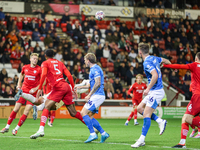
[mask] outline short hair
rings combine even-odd
[[[143,75],[141,74],[137,74],[136,76],[136,80],[139,76],[140,77],[143,79]]]
[[[54,57],[54,51],[50,49],[48,49],[48,51],[47,49],[45,53],[46,55],[46,56],[51,58]]]
[[[196,56],[200,61],[200,53],[199,51],[196,55]]]
[[[148,54],[149,52],[149,44],[145,43],[139,43],[138,48],[138,49],[142,51],[143,54]]]
[[[96,58],[95,54],[91,53],[87,53],[85,56],[85,58],[89,60],[91,64],[92,63],[96,63]]]
[[[37,53],[32,53],[30,56],[30,57],[35,56],[39,57],[39,54]]]

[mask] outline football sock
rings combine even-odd
[[[85,124],[85,123],[82,116],[81,116],[80,112],[77,112],[75,116],[75,118],[79,119],[81,122]]]
[[[24,113],[20,118],[18,124],[19,127],[21,127],[25,121],[27,117]]]
[[[200,134],[200,128],[198,128],[198,134]]]
[[[46,123],[47,117],[48,119],[49,110],[48,109],[44,109],[41,116],[40,126],[43,126],[44,127]]]
[[[146,118],[143,119],[144,123],[143,124],[142,131],[142,135],[146,136],[147,133],[150,127],[151,123],[151,118],[146,117]]]
[[[137,119],[137,109],[135,109],[134,112],[134,119],[138,120]]]
[[[12,111],[7,122],[7,124],[5,128],[7,128],[7,130],[10,126],[10,125],[15,118],[17,113],[14,111]]]
[[[187,135],[189,130],[189,124],[187,123],[182,123],[181,134],[181,139],[179,143],[180,144],[185,144]]]
[[[153,113],[152,112],[151,120],[153,120],[157,122],[158,124],[162,122],[162,119],[161,119],[156,115]]]
[[[52,111],[51,114],[51,121],[50,121],[51,123],[52,125],[55,118],[55,111]]]
[[[193,118],[192,123],[192,125],[194,125],[198,127],[199,129],[200,127],[200,117],[199,116],[195,116],[197,117]]]
[[[51,111],[49,111],[48,116],[49,119],[51,116]]]
[[[131,112],[131,114],[129,116],[127,120],[128,120],[128,122],[131,120],[134,114],[134,112]]]
[[[38,111],[42,111],[44,109],[45,105],[45,103],[43,103],[41,104],[37,106],[36,106]]]
[[[95,134],[92,122],[91,118],[87,115],[83,116],[83,119],[89,130],[91,135],[95,135]]]
[[[190,124],[190,126],[193,130],[194,132],[195,130],[195,126]]]
[[[92,120],[92,122],[93,126],[102,134],[105,132],[99,123],[94,117]]]
[[[31,103],[35,103],[36,99],[33,95],[24,93],[22,93],[22,96],[20,96],[27,100],[31,102]]]

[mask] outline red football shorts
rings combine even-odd
[[[59,103],[62,100],[63,101],[65,105],[69,105],[74,104],[73,98],[72,96],[72,92],[71,88],[67,82],[61,82],[63,81],[59,82],[55,87],[54,86],[48,97],[47,98],[47,99],[52,100]]]
[[[140,104],[142,100],[141,98],[141,100],[133,99],[132,98],[133,107]]]
[[[186,114],[194,115],[195,116],[199,114],[200,112],[200,94],[193,94],[193,95],[188,105],[187,104],[187,109],[185,113]]]
[[[20,97],[18,101],[16,103],[26,104],[25,103],[25,101],[27,106],[28,104],[33,106],[35,105],[25,99],[21,97]],[[32,95],[35,97],[36,97],[36,93],[37,95],[36,91],[35,93],[31,94]],[[24,93],[30,94],[29,92],[25,91],[22,89]]]

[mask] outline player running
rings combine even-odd
[[[132,148],[136,148],[145,145],[145,138],[149,129],[151,125],[151,119],[156,121],[159,125],[160,129],[160,135],[162,135],[165,129],[167,122],[166,120],[161,119],[153,113],[163,98],[165,94],[163,87],[162,81],[162,77],[160,69],[160,64],[163,63],[167,64],[171,64],[171,62],[166,59],[149,55],[149,45],[145,43],[140,43],[138,48],[139,52],[139,53],[144,61],[143,64],[144,70],[148,80],[148,85],[146,89],[143,93],[146,96],[138,106],[137,108],[139,113],[143,114],[143,122],[142,133],[140,137],[135,144],[131,145]]]
[[[189,129],[189,125],[200,127],[200,117],[198,116],[200,112],[200,52],[198,52],[195,57],[195,62],[189,64],[183,65],[178,64],[164,65],[165,68],[180,69],[186,69],[191,71],[191,82],[190,86],[193,94],[190,101],[187,106],[187,109],[182,119],[181,138],[180,142],[172,148],[186,148],[186,139]]]
[[[137,121],[137,107],[140,103],[142,100],[143,92],[147,87],[145,83],[142,83],[143,77],[143,75],[139,74],[136,77],[136,82],[132,85],[128,91],[128,94],[132,97],[133,109],[126,122],[125,123],[125,124],[127,127],[129,122],[132,118],[134,114],[134,125],[139,125],[139,123]],[[133,93],[130,92],[134,91],[133,92]]]
[[[15,118],[17,113],[22,105],[23,103],[24,105],[26,101],[26,106],[23,114],[20,118],[17,126],[12,130],[12,134],[15,135],[17,134],[18,130],[23,124],[25,121],[27,117],[29,112],[33,106],[33,105],[31,102],[27,101],[23,98],[22,97],[18,98],[18,93],[20,93],[22,91],[25,93],[29,93],[31,89],[39,85],[41,73],[41,67],[37,65],[38,59],[38,54],[36,53],[32,53],[30,56],[30,64],[28,65],[24,65],[20,74],[19,77],[18,83],[16,88],[19,89],[20,89],[16,95],[15,98],[15,99],[19,99],[16,103],[14,108],[9,117],[6,127],[4,128],[0,131],[1,133],[5,133],[9,131],[9,128],[12,122]],[[36,92],[35,92],[30,96],[36,96]],[[23,85],[22,82],[22,81],[24,77],[24,80]],[[21,87],[21,83],[22,85],[22,89]]]
[[[46,77],[48,80],[53,88],[49,95],[48,95],[47,99],[45,103],[45,107],[41,116],[40,128],[39,129],[35,134],[30,136],[31,139],[35,139],[39,137],[43,137],[44,135],[44,127],[46,123],[50,109],[56,102],[60,102],[62,100],[66,106],[71,116],[77,118],[83,122],[83,119],[80,113],[76,111],[74,104],[74,102],[72,96],[72,92],[74,88],[74,83],[72,75],[70,73],[63,63],[55,59],[53,59],[54,55],[54,54],[53,50],[48,50],[45,52],[45,56],[47,60],[42,63],[42,73],[39,88],[36,97],[37,100],[42,93],[42,86],[45,79]],[[65,81],[63,77],[63,73],[67,76],[71,86]]]
[[[101,134],[101,139],[100,143],[103,143],[109,136],[109,134],[105,132],[99,123],[94,117],[94,113],[98,113],[98,109],[100,105],[104,102],[105,98],[104,87],[104,79],[103,72],[101,68],[101,67],[96,64],[96,56],[92,53],[87,53],[84,58],[85,63],[87,67],[90,67],[90,71],[89,76],[90,83],[84,86],[79,86],[75,88],[78,89],[88,89],[90,86],[91,91],[89,93],[85,98],[86,103],[83,108],[81,112],[81,114],[83,117],[83,119],[88,128],[90,132],[90,136],[89,137],[85,142],[86,143],[90,142],[98,138],[98,137],[93,128],[93,125]],[[87,114],[91,113],[92,115],[90,116]]]

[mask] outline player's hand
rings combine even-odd
[[[38,88],[36,87],[37,88],[33,88],[28,92],[31,94],[35,93],[36,92]]]
[[[21,89],[21,86],[19,85],[18,84],[16,88],[17,90]]]
[[[78,95],[77,95],[76,91],[72,91],[72,93],[73,97],[77,100],[78,99]]]
[[[39,99],[40,95],[42,95],[42,90],[38,90],[38,91],[36,95],[36,99]]]
[[[88,94],[85,98],[85,101],[88,102],[91,96],[89,95]]]
[[[131,92],[130,96],[133,97],[133,94]]]
[[[146,95],[144,96],[148,95],[148,94],[150,90],[148,88],[144,90],[143,95]]]

